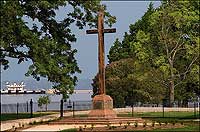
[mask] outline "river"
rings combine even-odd
[[[20,94],[16,95],[12,94],[13,95],[5,94],[1,94],[1,104],[11,104],[22,103],[26,103],[26,102],[31,100],[32,98],[33,102],[37,102],[37,101],[40,96],[44,96],[46,94]],[[75,101],[91,101],[92,99],[91,97],[92,93],[75,93],[71,95],[70,95],[68,100]],[[51,102],[59,102],[61,100],[62,96],[63,95],[55,95],[49,94],[49,95]]]

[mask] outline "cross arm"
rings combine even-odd
[[[104,33],[115,33],[116,32],[116,28],[111,28],[113,29],[104,29]],[[97,34],[98,32],[99,31],[95,29],[93,30],[86,30],[86,33],[89,34]]]

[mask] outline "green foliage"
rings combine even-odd
[[[46,112],[47,110],[47,105],[50,104],[50,100],[51,101],[48,95],[44,96],[40,96],[37,102],[38,102],[38,106],[42,108],[43,105],[45,105]]]
[[[120,61],[124,59],[130,58],[134,59],[135,68],[133,72],[128,76],[134,78],[134,83],[140,87],[133,91],[143,97],[148,98],[152,95],[148,93],[150,92],[143,91],[142,85],[151,80],[151,85],[159,85],[160,89],[164,89],[165,93],[168,93],[162,98],[169,98],[170,104],[174,101],[174,98],[181,101],[182,100],[190,99],[200,95],[198,90],[191,90],[194,89],[188,86],[192,84],[195,88],[199,86],[199,40],[199,2],[195,1],[162,1],[161,6],[156,9],[154,9],[152,4],[150,4],[148,9],[142,18],[135,23],[130,25],[129,33],[125,33],[124,38],[121,42],[117,39],[111,48],[108,56],[110,64],[114,62]],[[122,83],[124,78],[120,78],[120,79],[115,85],[112,89],[118,90],[118,84]],[[119,91],[120,96],[124,97],[124,92]],[[137,67],[142,67],[140,71],[136,70]],[[118,71],[118,73],[123,73],[123,69],[122,71]],[[153,92],[154,87],[150,88]],[[109,89],[109,85],[105,87]]]
[[[76,38],[70,27],[74,23],[79,29],[83,29],[87,24],[91,27],[97,27],[97,15],[99,8],[102,8],[99,0],[91,1],[81,1],[61,0],[57,1],[53,0],[31,1],[13,0],[5,0],[0,2],[1,27],[0,31],[1,51],[0,53],[1,63],[6,70],[9,66],[9,62],[8,59],[9,57],[18,59],[18,63],[21,63],[25,61],[32,61],[32,65],[30,65],[29,69],[26,74],[26,76],[31,76],[39,81],[41,76],[42,77],[48,78],[49,81],[54,83],[54,87],[61,91],[63,95],[63,98],[67,98],[67,92],[72,93],[75,84],[77,79],[74,75],[76,72],[80,73],[80,69],[78,68],[77,63],[74,56],[78,50],[70,48],[72,43],[76,42]],[[58,21],[56,18],[57,16],[57,12],[60,8],[65,6],[68,9],[63,19]],[[111,26],[116,20],[116,18],[112,16],[107,12],[105,12],[105,23]],[[105,5],[102,7],[106,9]]]
[[[128,58],[130,59],[123,59],[119,61],[113,62],[106,67],[106,93],[110,95],[113,99],[114,103],[114,107],[123,107],[126,105],[132,105],[133,102],[152,103],[157,103],[161,102],[162,98],[163,94],[164,96],[165,91],[159,83],[155,83],[154,78],[154,76],[152,76],[152,72],[156,72],[157,71],[151,69],[151,71],[144,67],[144,65],[139,64],[132,59]],[[93,83],[93,90],[98,91],[97,85],[95,85],[98,80],[96,76]]]

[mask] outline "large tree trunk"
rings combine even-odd
[[[174,81],[172,79],[169,83],[169,107],[172,107],[173,106],[174,98]]]

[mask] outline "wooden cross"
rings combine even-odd
[[[86,33],[89,34],[97,34],[98,32],[98,58],[99,74],[98,78],[99,80],[99,93],[97,94],[106,94],[105,87],[105,67],[104,60],[105,56],[104,49],[104,33],[114,33],[116,32],[116,28],[108,29],[104,29],[104,10],[102,9],[101,8],[98,14],[98,29],[96,30],[97,29],[91,30],[87,30]]]

